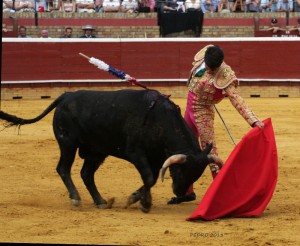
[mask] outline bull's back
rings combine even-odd
[[[133,117],[135,115],[140,116],[141,113],[145,112],[153,99],[148,96],[149,92],[144,90],[130,90],[108,91],[97,91],[82,90],[69,93],[67,97],[57,107],[56,114],[63,114],[65,117],[69,117],[80,122],[86,122],[98,119],[100,123],[105,121],[109,123],[112,119],[115,122],[124,123],[129,116]],[[155,91],[151,91],[152,94],[160,95]]]
[[[143,135],[142,128],[148,116],[152,104],[162,96],[157,91],[143,90],[98,91],[83,91],[70,92],[61,103],[57,106],[53,123],[55,134],[57,138],[63,140],[60,136],[66,136],[73,139],[72,141],[78,141],[80,145],[90,145],[88,147],[103,149],[120,149],[120,152],[128,143],[128,139],[136,139],[138,142]],[[148,126],[153,128],[155,124]],[[152,130],[147,128],[148,133]]]

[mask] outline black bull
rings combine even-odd
[[[143,186],[130,195],[127,202],[127,206],[140,201],[142,212],[149,212],[152,206],[151,187],[155,185],[158,178],[160,169],[162,169],[162,180],[168,166],[173,183],[172,185],[174,194],[179,197],[184,195],[190,185],[200,177],[209,163],[217,161],[214,156],[208,155],[211,149],[211,145],[202,151],[195,135],[185,122],[177,106],[165,96],[154,90],[122,90],[118,91],[81,91],[64,93],[53,102],[46,110],[34,119],[23,119],[0,111],[0,119],[7,121],[6,127],[35,123],[43,118],[56,107],[53,120],[53,130],[60,148],[60,157],[57,167],[57,171],[69,192],[70,197],[74,205],[80,205],[80,196],[72,180],[70,171],[78,148],[79,155],[84,161],[81,171],[81,176],[96,205],[100,208],[108,207],[107,201],[102,198],[94,182],[94,174],[107,156],[111,155],[131,162],[139,172],[143,181]]]

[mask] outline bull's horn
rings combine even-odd
[[[177,155],[173,155],[168,158],[164,163],[162,167],[161,175],[162,183],[164,180],[164,176],[167,169],[170,165],[175,164],[180,164],[185,162],[187,157],[186,155],[180,154],[175,154]]]
[[[223,161],[217,156],[213,154],[212,155],[208,155],[209,163],[214,163],[218,165],[222,165],[221,166],[223,165]]]

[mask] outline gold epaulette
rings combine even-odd
[[[197,68],[203,63],[204,59],[205,53],[208,47],[212,46],[214,45],[207,45],[198,52],[197,53],[194,57],[194,62],[192,63],[193,69],[192,67],[191,73],[193,73],[196,68]]]
[[[233,82],[236,81],[237,83],[237,77],[235,76],[235,72],[231,69],[232,68],[223,62],[217,72],[213,84],[214,82],[215,87],[219,89],[223,89],[225,88]]]

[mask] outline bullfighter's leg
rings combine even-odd
[[[98,159],[87,157],[84,162],[81,172],[81,176],[89,192],[93,199],[95,204],[100,208],[106,208],[107,204],[107,200],[103,199],[98,190],[95,184],[94,175],[96,171],[102,163],[104,160],[106,156],[104,158]]]
[[[61,151],[61,155],[56,169],[58,173],[63,181],[65,185],[68,190],[70,199],[71,199],[73,205],[78,206],[80,205],[80,201],[81,199],[77,190],[72,180],[71,175],[71,168],[74,161],[75,156],[76,152],[76,148],[65,148],[60,145]]]

